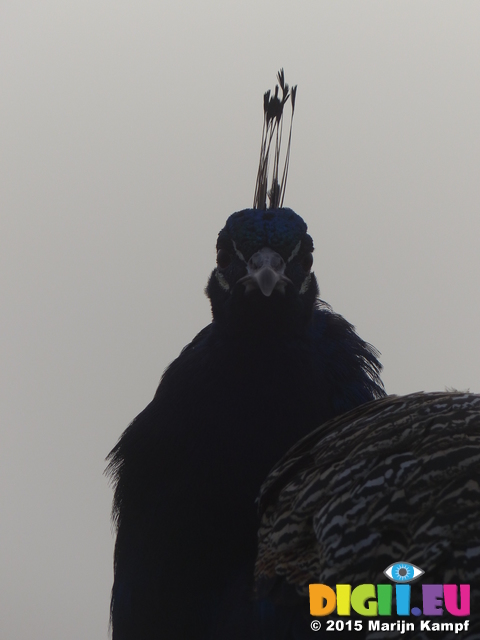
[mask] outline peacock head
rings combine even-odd
[[[210,278],[206,292],[211,301],[214,320],[230,322],[231,326],[252,328],[258,327],[271,332],[275,327],[292,328],[311,316],[318,293],[318,287],[311,269],[313,261],[313,243],[303,219],[290,209],[283,206],[289,163],[293,117],[295,107],[296,87],[289,88],[282,68],[277,75],[278,82],[273,93],[269,91],[264,94],[264,117],[259,164],[255,188],[253,207],[232,214],[219,234],[217,244],[217,266]],[[291,105],[290,129],[282,172],[280,166],[284,108],[289,100]],[[269,171],[270,150],[273,156],[273,169]]]
[[[304,220],[289,208],[265,209],[247,209],[234,213],[227,220],[225,227],[220,231],[217,242],[217,266],[212,273],[206,291],[211,301],[214,321],[243,321],[249,324],[262,324],[262,318],[275,325],[287,318],[311,318],[319,287],[311,270],[313,262],[313,243]]]

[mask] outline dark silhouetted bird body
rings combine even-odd
[[[468,632],[421,632],[419,619],[412,616],[403,619],[416,624],[416,632],[408,638],[480,638],[480,395],[446,392],[387,397],[365,405],[324,424],[295,445],[273,470],[262,488],[260,503],[262,518],[259,534],[259,551],[256,565],[257,597],[265,602],[264,639],[287,640],[324,636],[310,631],[308,585],[317,583],[329,585],[344,584],[354,585],[389,583],[383,571],[394,562],[408,561],[426,572],[420,582],[428,584],[470,584],[471,601]],[[412,585],[412,606],[422,607],[421,587]],[[433,622],[463,622],[465,618],[430,617]],[[360,632],[351,632],[356,639],[366,636]],[[363,633],[367,631],[367,619],[363,618]],[[394,609],[393,616],[384,620],[398,620]],[[366,637],[380,637],[377,631]],[[397,634],[381,637],[401,637]]]
[[[113,640],[169,640],[193,638],[224,640],[261,638],[253,595],[253,574],[257,545],[258,518],[255,501],[268,472],[292,445],[319,425],[385,393],[378,376],[379,368],[375,350],[356,335],[351,325],[318,300],[318,286],[311,270],[313,245],[304,221],[290,209],[249,210],[234,213],[217,237],[217,265],[208,282],[207,294],[211,301],[213,320],[182,352],[166,371],[153,400],[128,428],[110,455],[110,470],[115,483],[114,515],[118,529],[115,551],[115,575],[112,596]]]
[[[479,415],[480,395],[444,393],[384,398],[376,351],[356,335],[352,326],[318,299],[318,285],[311,271],[313,244],[303,220],[283,204],[288,170],[296,87],[289,88],[281,69],[275,90],[264,94],[264,120],[253,208],[230,215],[217,240],[217,264],[207,284],[213,319],[166,370],[152,402],[129,426],[109,456],[109,471],[115,484],[114,517],[117,528],[111,610],[113,640],[300,640],[332,634],[310,631],[308,584],[357,584],[385,582],[384,570],[394,562],[410,562],[422,568],[430,582],[472,584],[472,630],[460,637],[480,640],[479,590],[480,578]],[[289,101],[292,111],[283,172],[280,167],[284,107]],[[256,501],[262,484],[260,531]],[[362,632],[351,632],[358,640],[368,632],[366,623]],[[270,187],[269,161],[273,155]]]

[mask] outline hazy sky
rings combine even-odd
[[[355,325],[360,335],[381,350],[385,384],[390,393],[457,388],[480,392],[480,308],[478,278],[480,267],[480,2],[430,0],[301,0],[192,1],[20,0],[0,3],[1,306],[0,583],[0,637],[10,640],[107,640],[113,540],[110,524],[111,490],[103,474],[105,457],[129,422],[151,400],[163,369],[211,318],[203,289],[215,261],[215,237],[229,214],[252,203],[261,132],[263,92],[274,85],[276,71],[283,65],[288,83],[298,85],[290,174],[285,203],[304,217],[316,244],[314,267],[323,298]]]

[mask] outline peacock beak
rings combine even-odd
[[[239,281],[245,285],[245,293],[258,289],[268,298],[276,288],[284,294],[286,283],[292,282],[284,275],[285,267],[285,262],[279,254],[268,247],[264,247],[259,251],[252,255],[247,264],[247,275]]]

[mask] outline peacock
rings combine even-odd
[[[464,430],[479,424],[465,415],[467,405],[478,411],[474,395],[415,396],[400,399],[385,396],[377,350],[358,336],[353,326],[320,299],[317,280],[312,270],[314,245],[303,218],[283,205],[288,172],[296,88],[289,89],[281,69],[276,89],[264,95],[264,121],[253,207],[232,213],[217,236],[216,263],[205,290],[212,309],[212,322],[197,334],[165,371],[152,401],[131,423],[109,455],[108,471],[114,486],[113,518],[116,528],[111,613],[112,640],[298,640],[313,637],[308,600],[309,583],[376,578],[387,561],[403,560],[443,568],[439,535],[425,522],[423,532],[433,540],[430,555],[420,557],[425,547],[405,526],[420,516],[419,503],[390,497],[403,472],[402,456],[412,455],[408,442],[427,449],[417,460],[415,487],[421,503],[438,501],[435,464],[442,465],[438,478],[455,478],[455,464],[463,468]],[[475,478],[469,465],[467,494],[458,486],[465,508],[455,511],[460,530],[463,521],[468,530],[461,538],[469,572],[476,563],[476,516],[466,516],[475,501]],[[436,431],[436,422],[417,427],[431,400],[443,413],[448,431]],[[291,103],[290,127],[283,171],[280,164],[284,110]],[[449,448],[441,460],[435,446],[440,442]],[[432,483],[420,481],[431,464]],[[455,534],[452,554],[462,554]],[[448,517],[441,522],[448,539]],[[368,474],[379,483],[369,485]],[[359,560],[348,562],[348,552]]]
[[[261,637],[260,618],[254,595],[254,567],[257,550],[258,521],[256,498],[269,470],[298,440],[323,423],[366,402],[384,396],[377,350],[357,336],[352,325],[319,299],[319,289],[312,267],[314,246],[303,219],[291,209],[283,207],[296,88],[290,90],[281,71],[275,92],[264,94],[264,126],[253,208],[238,211],[229,216],[216,241],[216,264],[205,288],[212,308],[212,322],[192,340],[166,370],[151,403],[134,419],[110,454],[108,471],[115,485],[113,515],[117,531],[111,606],[112,640],[256,639]],[[281,172],[279,160],[284,107],[290,99],[292,106],[286,161]],[[273,156],[272,187],[267,189],[269,156]]]

